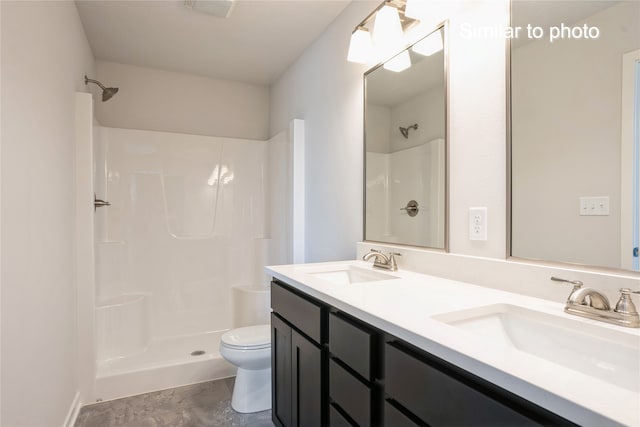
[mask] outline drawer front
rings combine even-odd
[[[317,343],[321,343],[321,306],[302,297],[285,288],[276,281],[272,281],[271,292],[271,306],[273,310]]]
[[[351,423],[339,412],[337,411],[333,405],[330,405],[329,418],[330,416],[330,427],[353,427]]]
[[[332,312],[329,317],[329,345],[331,353],[367,380],[372,380],[372,352],[375,335],[367,330],[360,327],[343,317]]]
[[[336,403],[360,426],[371,426],[371,390],[359,380],[341,367],[334,361],[334,360],[330,360],[330,382],[329,386],[331,399]]]
[[[417,427],[426,426],[426,424],[418,424],[409,418],[391,404],[385,400],[384,407],[384,425],[390,427]]]
[[[533,426],[539,424],[498,401],[473,388],[469,384],[451,376],[420,359],[387,342],[385,346],[385,390],[388,395],[432,427],[458,425],[495,426]]]

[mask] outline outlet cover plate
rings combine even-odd
[[[487,241],[487,207],[470,207],[469,210],[469,239],[477,241]]]

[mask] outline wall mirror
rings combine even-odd
[[[515,257],[638,271],[638,145],[640,118],[640,1],[559,1],[547,2],[518,0],[512,2],[512,27],[520,26],[523,30],[519,38],[511,41],[511,255]],[[526,26],[540,27],[543,35],[538,39],[528,36]]]
[[[365,118],[364,122],[365,138],[365,205],[364,232],[365,240],[442,249],[446,248],[446,86],[446,52],[444,38],[446,33],[444,25],[387,62],[372,69],[365,74]],[[395,66],[403,57],[410,60],[410,67],[398,72]]]

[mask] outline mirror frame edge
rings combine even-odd
[[[449,224],[450,202],[449,190],[450,180],[450,140],[449,142],[450,130],[449,79],[449,19],[445,19],[436,25],[423,36],[427,37],[438,30],[442,29],[443,33],[443,42],[444,56],[443,73],[445,90],[444,91],[444,119],[445,123],[444,130],[445,149],[444,170],[445,179],[444,192],[444,240],[442,248],[430,247],[390,242],[371,240],[366,239],[366,135],[366,88],[367,83],[366,79],[367,75],[381,67],[385,63],[379,62],[372,66],[363,73],[363,118],[362,122],[363,128],[363,181],[362,185],[363,191],[362,207],[363,211],[362,236],[362,242],[367,243],[387,245],[400,246],[436,252],[449,253]],[[422,39],[420,39],[398,52],[398,54],[409,49],[416,43]]]
[[[505,129],[506,147],[506,217],[505,261],[513,260],[512,253],[512,161],[512,121],[511,106],[512,102],[511,85],[511,39],[505,37],[505,90],[506,100],[505,105],[506,125]],[[508,25],[512,28],[513,10],[512,6],[513,0],[508,1]]]

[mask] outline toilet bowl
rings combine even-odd
[[[267,410],[271,408],[271,333],[269,324],[238,328],[228,331],[221,336],[220,353],[224,359],[237,367],[237,372],[232,397],[231,405],[234,410],[241,413],[249,413]]]

